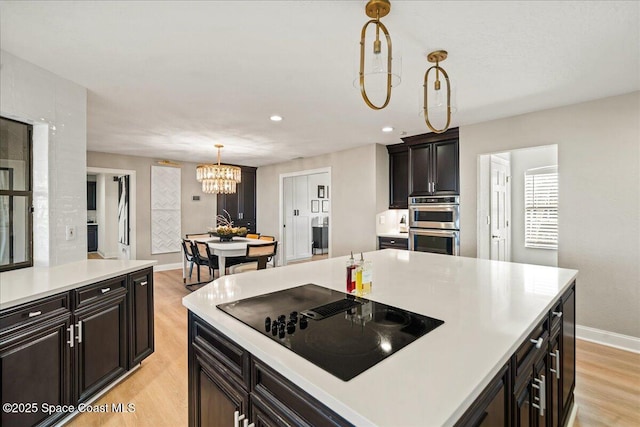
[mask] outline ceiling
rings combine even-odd
[[[410,135],[428,132],[420,112],[423,76],[428,64],[424,56],[432,50],[446,49],[450,56],[443,64],[456,88],[457,111],[452,126],[470,124],[640,90],[640,3],[607,1],[489,2],[392,0],[392,12],[383,20],[402,59],[402,83],[394,89],[388,108],[377,112],[367,107],[352,82],[356,75],[360,29],[367,20],[363,1],[163,1],[61,2],[1,1],[0,6],[0,48],[88,88],[88,150],[194,162],[210,162],[216,159],[214,143],[223,143],[222,161],[258,166],[375,143],[397,143],[403,131]],[[273,113],[285,117],[277,124],[268,119]],[[382,126],[394,126],[392,134],[381,133]]]

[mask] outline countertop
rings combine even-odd
[[[365,258],[373,263],[373,291],[365,297],[443,320],[444,324],[351,380],[344,382],[216,308],[218,304],[310,283],[344,291],[346,257],[342,257],[257,271],[225,276],[183,298],[183,305],[330,408],[355,425],[404,426],[452,426],[471,404],[551,307],[553,302],[575,279],[578,271],[572,270],[391,249],[365,253]]]
[[[0,309],[4,309],[83,286],[113,277],[145,268],[154,265],[157,261],[151,260],[147,261],[139,260],[95,260],[91,259],[50,267],[34,267],[21,269],[0,273]]]

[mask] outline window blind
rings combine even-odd
[[[557,249],[558,245],[558,181],[557,166],[532,169],[525,172],[525,248]]]

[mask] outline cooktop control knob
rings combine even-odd
[[[279,332],[279,338],[282,339],[285,337],[285,332],[284,327],[282,327]]]
[[[286,321],[286,317],[283,313],[282,315],[278,316],[278,321],[282,323],[284,323]]]
[[[272,326],[271,332],[273,336],[277,335],[278,333],[278,326],[277,322],[274,322]]]
[[[270,317],[267,316],[265,319],[265,331],[268,332],[270,331],[271,327],[271,321]]]
[[[307,318],[306,316],[302,316],[299,323],[300,329],[306,329],[306,328],[308,324]]]
[[[289,334],[293,334],[295,331],[295,322],[291,321],[287,323],[287,333]]]

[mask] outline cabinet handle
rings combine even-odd
[[[78,343],[82,343],[82,321],[80,321],[76,324],[77,330],[77,335]]]
[[[74,325],[72,324],[67,330],[69,333],[69,341],[67,341],[67,345],[68,343],[72,349],[74,346],[75,337],[74,336]]]
[[[532,381],[536,382],[531,384],[532,388],[539,390],[539,396],[533,398],[541,403],[539,405],[532,403],[533,407],[539,410],[540,416],[544,416],[544,411],[546,408],[546,394],[545,375],[540,375],[541,379],[536,378]]]
[[[144,282],[140,282],[141,287],[142,286],[146,286],[148,283],[148,281],[142,281]]]
[[[248,427],[249,420],[245,418],[243,422],[243,427]]]
[[[102,288],[101,291],[102,294],[109,292],[112,289],[108,288]]]
[[[436,183],[434,182],[432,182],[432,192],[435,193],[436,191]]]
[[[395,243],[395,240],[390,240],[390,243],[393,244]]]
[[[560,312],[553,311],[552,314],[557,317],[560,318],[561,318],[563,314],[564,313]]]
[[[555,373],[557,379],[560,379],[560,357],[559,350],[555,350],[555,352],[550,353],[550,356],[554,358],[555,365],[555,369],[550,369],[550,372]]]
[[[541,336],[540,338],[536,340],[534,339],[530,339],[530,342],[534,344],[537,349],[540,349],[542,346],[543,342],[543,338]]]
[[[30,318],[38,316],[42,314],[42,312],[40,311],[36,311],[34,312],[30,312],[28,316]]]

